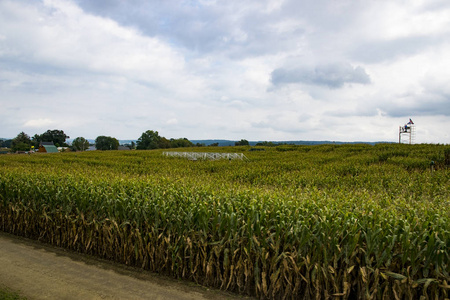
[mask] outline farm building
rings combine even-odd
[[[53,143],[54,142],[41,142],[39,146],[38,152],[45,153],[58,153],[58,149],[57,148]]]

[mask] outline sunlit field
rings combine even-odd
[[[449,254],[450,250],[450,168],[445,167],[445,156],[450,147],[442,145],[357,144],[351,145],[289,146],[268,147],[261,151],[249,151],[250,147],[194,148],[201,152],[212,151],[244,153],[248,160],[191,160],[164,156],[161,151],[100,151],[54,154],[0,155],[0,226],[1,230],[125,264],[214,287],[260,298],[315,299],[339,298],[384,299],[444,299],[450,297]]]

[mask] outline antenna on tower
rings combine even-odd
[[[408,124],[407,122],[404,126],[400,126],[399,129],[399,143],[414,144],[415,140],[415,126],[414,122],[413,122],[410,117]]]

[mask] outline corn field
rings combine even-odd
[[[356,144],[352,145],[286,146],[267,148],[263,151],[248,151],[248,147],[221,148],[221,152],[237,151],[245,154],[248,160],[191,161],[162,155],[162,151],[114,151],[0,156],[0,230],[91,255],[197,283],[263,299],[450,299],[449,251],[450,245],[450,171],[446,163],[447,146],[443,145]],[[212,148],[198,148],[204,153]]]

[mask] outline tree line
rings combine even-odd
[[[0,141],[0,147],[10,148],[12,152],[23,151],[29,151],[33,147],[38,148],[41,142],[52,142],[57,147],[68,147],[70,146],[66,143],[66,139],[71,138],[65,134],[63,130],[48,130],[41,134],[35,134],[32,138],[24,132],[19,133],[14,139],[8,140],[4,140]]]
[[[56,129],[54,130],[48,130],[41,134],[35,134],[32,138],[24,132],[19,133],[14,139],[6,140],[0,140],[0,148],[7,148],[11,149],[11,152],[24,151],[30,151],[33,147],[37,149],[42,142],[51,142],[57,147],[67,147],[74,151],[82,151],[87,150],[90,146],[89,141],[83,137],[77,137],[72,141],[72,145],[67,145],[66,140],[70,137],[63,132],[65,131]],[[186,138],[168,139],[159,135],[158,131],[147,130],[140,136],[136,143],[132,142],[126,146],[132,149],[143,150],[188,147],[196,147],[205,146],[205,144],[194,144]],[[98,136],[95,140],[95,146],[97,150],[117,150],[119,147],[119,142],[116,138],[108,136]],[[243,145],[246,143],[240,143],[246,140],[242,140],[235,145]],[[218,144],[214,144],[210,146],[218,146]]]

